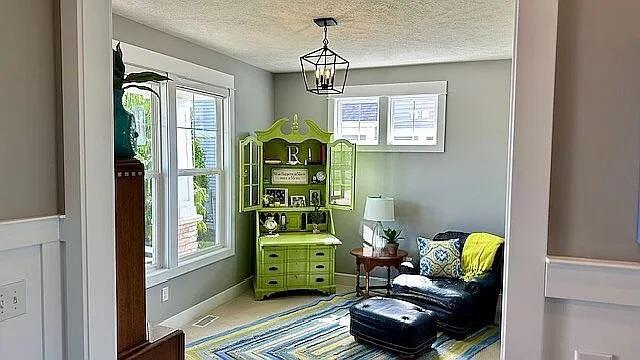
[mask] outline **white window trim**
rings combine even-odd
[[[431,81],[425,82],[362,85],[346,86],[343,94],[328,96],[328,132],[335,132],[337,126],[335,99],[358,97],[379,97],[379,132],[377,145],[357,145],[357,151],[362,152],[445,152],[446,104],[447,91],[448,85],[447,81]],[[437,145],[396,145],[388,144],[389,114],[389,96],[414,96],[426,94],[438,94]]]
[[[235,255],[236,246],[235,229],[235,182],[233,176],[235,172],[235,148],[233,144],[235,137],[235,105],[234,76],[129,44],[120,43],[127,63],[169,74],[173,80],[164,88],[169,98],[175,98],[176,87],[180,86],[206,92],[223,97],[223,118],[222,131],[218,131],[221,137],[222,153],[219,160],[223,170],[219,179],[223,184],[218,209],[224,209],[224,214],[221,220],[222,230],[217,235],[221,243],[208,251],[187,257],[179,261],[177,251],[177,224],[171,219],[177,219],[177,208],[169,206],[164,208],[165,211],[160,220],[163,226],[159,231],[165,236],[157,242],[164,244],[166,239],[169,246],[157,260],[157,266],[148,270],[145,287],[150,288],[171,279]],[[175,151],[168,151],[169,156],[162,157],[162,179],[165,184],[161,203],[166,204],[167,200],[177,196],[177,174],[175,165],[177,161]],[[162,104],[161,121],[162,146],[172,150],[175,137],[175,105],[170,101]]]

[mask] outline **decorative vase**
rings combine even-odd
[[[313,230],[312,229],[313,234],[319,234],[320,232],[320,230],[318,228],[318,224],[314,224],[316,223],[312,224]]]
[[[136,154],[137,145],[136,138],[139,136],[135,129],[135,117],[124,108],[122,101],[125,90],[117,89],[114,92],[114,96],[113,100],[114,104],[114,149],[115,157],[119,159],[133,159]]]
[[[395,243],[396,244],[389,244],[389,242],[386,246],[386,249],[389,254],[390,255],[394,255],[394,257],[397,253],[397,249],[398,251],[399,244]]]
[[[274,234],[278,227],[278,223],[275,221],[273,216],[268,216],[263,225],[270,235]]]

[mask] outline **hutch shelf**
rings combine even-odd
[[[342,243],[336,236],[333,218],[333,209],[353,210],[355,194],[355,168],[356,156],[355,145],[345,140],[333,141],[333,135],[322,130],[309,118],[300,123],[295,114],[292,120],[285,118],[279,119],[269,128],[251,135],[240,141],[240,164],[239,189],[240,211],[254,213],[256,218],[256,250],[254,286],[255,298],[261,300],[277,292],[302,289],[320,291],[326,294],[335,293],[335,248]]]

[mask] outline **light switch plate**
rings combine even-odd
[[[25,314],[26,312],[26,282],[24,280],[1,286],[0,289],[0,321],[2,321]]]
[[[594,353],[575,350],[574,355],[574,360],[613,360],[613,355],[609,354]]]

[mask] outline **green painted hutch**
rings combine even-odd
[[[295,114],[292,120],[285,118],[279,119],[269,128],[251,135],[240,141],[240,164],[239,191],[240,211],[256,213],[256,265],[254,283],[255,299],[260,300],[276,292],[300,289],[317,290],[327,294],[335,293],[335,249],[341,242],[335,235],[333,209],[353,210],[355,195],[355,168],[356,156],[355,145],[345,140],[333,141],[332,134],[321,130],[310,118],[300,122]],[[274,222],[278,225],[274,231]]]

